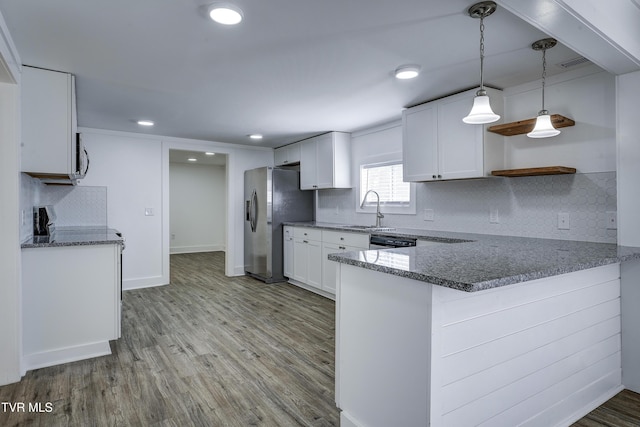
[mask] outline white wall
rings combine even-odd
[[[169,284],[170,224],[170,186],[169,149],[177,149],[199,151],[213,151],[227,155],[226,184],[226,258],[225,273],[230,276],[244,274],[243,215],[244,196],[243,192],[244,170],[273,164],[273,151],[267,148],[234,145],[230,144],[82,128],[86,145],[91,157],[91,168],[86,178],[81,181],[81,185],[107,186],[108,225],[123,232],[127,246],[123,254],[123,289]],[[153,208],[154,216],[145,216],[145,208]]]
[[[20,360],[21,356],[21,314],[20,277],[21,263],[19,215],[19,110],[19,86],[0,82],[0,223],[4,229],[0,241],[0,316],[0,364],[0,385],[18,381],[21,376]]]
[[[170,253],[180,253],[214,251],[225,251],[226,229],[226,167],[222,166],[176,163],[170,163],[170,231],[171,235],[170,248]]]
[[[640,216],[640,200],[638,186],[640,182],[640,136],[638,132],[638,121],[640,114],[640,71],[617,77],[617,113],[618,173],[618,210],[619,244],[627,246],[640,246],[640,227],[638,223]],[[622,354],[623,384],[630,389],[640,393],[640,313],[638,309],[640,302],[640,261],[623,263],[621,268],[622,290]]]
[[[561,134],[555,137],[535,140],[523,135],[505,137],[506,168],[522,168],[557,165],[575,167],[579,173],[610,171],[616,171],[615,156],[616,143],[615,134],[615,76],[604,72],[595,74],[581,75],[586,69],[579,69],[572,72],[564,73],[547,79],[545,94],[545,108],[552,114],[560,114],[572,119],[577,123],[574,127],[561,128]],[[504,90],[505,102],[505,112],[504,123],[536,117],[541,107],[541,80]]]
[[[90,157],[90,169],[85,178],[79,184],[83,186],[107,186],[107,221],[109,226],[122,232],[126,240],[126,248],[123,254],[123,289],[129,289],[168,283],[168,277],[164,277],[162,238],[162,145],[160,139],[142,138],[124,135],[109,135],[87,131],[83,131],[85,144]],[[154,216],[145,216],[145,208],[153,208]]]
[[[579,173],[575,175],[532,177],[510,179],[502,178],[426,183],[417,183],[417,215],[395,215],[386,213],[382,223],[387,226],[436,230],[594,241],[616,243],[616,230],[607,229],[606,213],[616,210],[615,133],[615,78],[607,73],[582,75],[584,71],[576,73],[565,73],[564,80],[557,78],[549,84],[555,96],[550,98],[548,106],[557,106],[558,112],[576,119],[576,126],[562,129],[561,135],[542,142],[524,137],[505,137],[506,157],[512,168],[539,166],[562,165],[576,167]],[[375,162],[378,157],[392,155],[401,158],[402,140],[402,124],[398,121],[352,134],[353,182],[357,186],[360,163]],[[319,190],[317,221],[338,223],[373,224],[375,219],[373,214],[356,213],[356,190]],[[516,111],[507,113],[507,120],[521,120],[535,115],[540,101],[540,84],[535,82],[506,90],[507,103]],[[569,213],[570,230],[558,230],[557,225],[558,212]],[[498,209],[499,224],[489,223],[490,209]],[[424,209],[434,209],[435,221],[424,221]],[[575,102],[560,101],[560,95],[576,98]]]

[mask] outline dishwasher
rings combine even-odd
[[[370,242],[369,249],[383,249],[394,248],[411,247],[416,246],[416,238],[404,237],[394,237],[381,235],[371,234],[370,237]]]

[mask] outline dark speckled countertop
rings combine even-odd
[[[619,246],[614,244],[490,235],[407,229],[397,229],[374,233],[395,236],[409,236],[442,243],[430,246],[342,253],[329,255],[330,260],[469,292],[479,291],[571,272],[640,258],[640,248]],[[286,223],[292,225],[370,233],[370,231],[354,229],[337,224],[319,223]]]
[[[21,244],[21,248],[35,248],[50,247],[71,246],[94,245],[119,243],[124,245],[124,240],[121,234],[117,230],[104,227],[58,227],[53,232],[51,236],[34,236]]]

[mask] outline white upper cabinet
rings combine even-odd
[[[75,80],[72,74],[24,66],[22,70],[21,87],[22,119],[22,151],[21,170],[46,182],[74,184],[75,180],[83,177],[87,163],[82,142],[77,133],[75,89]]]
[[[334,188],[351,188],[351,165],[350,134],[341,132],[330,132],[300,142],[300,187],[304,190],[310,190]]]
[[[476,91],[475,89],[403,110],[403,159],[404,181],[429,181],[474,178],[489,176],[492,170],[504,168],[504,141],[501,136],[487,132],[484,125],[466,125],[462,120],[470,111]],[[503,115],[503,97],[501,91],[487,88],[493,110],[498,114]]]
[[[300,164],[300,148],[301,144],[299,142],[281,147],[274,150],[274,160],[275,166],[283,166],[296,164]]]

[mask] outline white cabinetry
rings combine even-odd
[[[294,227],[294,246],[293,269],[293,279],[306,284],[314,288],[320,289],[322,285],[321,253],[321,230],[317,229]]]
[[[70,184],[83,177],[87,163],[82,142],[77,132],[75,89],[75,80],[72,74],[24,66],[22,73],[21,98],[22,108],[22,149],[21,170],[46,182]]]
[[[322,237],[322,289],[327,292],[332,294],[336,294],[336,284],[337,276],[336,272],[337,264],[333,261],[328,260],[327,256],[332,253],[336,253],[368,250],[369,244],[369,235],[360,233],[352,233],[333,231],[328,231],[324,230]]]
[[[485,131],[485,125],[469,125],[462,122],[462,118],[467,115],[471,107],[475,93],[475,89],[403,110],[402,120],[403,124],[403,168],[405,181],[428,181],[488,177],[491,171],[504,168],[504,141],[502,136]],[[494,111],[498,114],[503,115],[503,101],[502,92],[491,88],[487,88]]]
[[[109,340],[120,338],[121,282],[121,244],[93,245],[33,248],[22,249],[23,303],[23,351],[25,366],[27,370],[103,355],[110,354]]]
[[[283,275],[288,278],[293,278],[294,250],[294,244],[293,227],[289,226],[285,226],[283,229],[283,250],[284,254],[283,261]]]
[[[358,251],[367,250],[369,245],[369,235],[365,233],[359,233],[336,231],[305,227],[285,226],[284,231],[284,275],[289,278],[291,283],[333,299],[336,292],[336,263],[327,259],[328,254],[350,251]]]
[[[283,166],[295,164],[300,164],[300,143],[296,143],[280,147],[274,150],[274,160],[275,166]]]
[[[311,190],[333,188],[351,188],[351,175],[350,134],[339,132],[330,132],[300,142],[300,187],[304,190]]]

